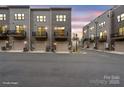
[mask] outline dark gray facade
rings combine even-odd
[[[22,50],[25,46],[24,42],[26,41],[28,43],[26,43],[29,49],[32,49],[40,51],[45,50],[47,46],[52,47],[53,43],[56,43],[58,47],[56,48],[61,51],[61,49],[66,51],[68,43],[71,41],[71,8],[46,8],[48,9],[42,8],[30,8],[30,6],[7,6],[5,7],[0,7],[0,17],[3,17],[5,13],[6,17],[6,20],[0,20],[0,26],[5,25],[6,28],[7,26],[7,36],[8,38],[3,40],[1,37],[1,42],[0,46],[2,46],[4,42],[4,46],[5,45],[5,41],[8,40],[11,42],[13,47],[11,48],[14,50]],[[24,30],[23,33],[19,33],[20,30]],[[2,33],[1,36],[3,37]],[[18,33],[15,32],[17,31]]]
[[[124,40],[123,42],[124,35],[124,31],[122,31],[121,30],[122,34],[121,36],[119,30],[121,28],[123,29],[124,24],[123,26],[124,20],[123,22],[124,18],[122,21],[124,10],[124,6],[116,6],[116,7],[114,6],[113,8],[105,12],[92,21],[87,25],[83,27],[83,33],[86,33],[84,34],[83,35],[83,45],[85,46],[89,46],[90,48],[94,48],[97,44],[98,49],[103,50],[107,49],[112,50],[122,51],[123,50],[124,52],[123,46],[124,48]],[[94,38],[92,38],[93,36],[94,34]],[[91,30],[92,27],[92,32]],[[97,38],[96,36],[97,33]],[[90,43],[85,43],[88,42]],[[87,38],[89,39],[86,39]]]

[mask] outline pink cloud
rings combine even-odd
[[[86,11],[84,15],[83,13],[78,16],[73,16],[72,19],[72,32],[76,33],[82,33],[82,30],[83,26],[84,26],[97,17],[103,13],[105,11],[87,11],[87,13]],[[82,34],[79,35],[81,36]]]
[[[82,14],[82,15],[72,17],[72,21],[84,21],[85,22],[93,20],[95,18],[103,13],[105,11],[87,11],[85,15]]]

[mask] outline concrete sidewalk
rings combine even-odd
[[[86,50],[91,50],[95,51],[108,53],[117,54],[124,55],[124,52],[112,51],[102,50],[98,50],[89,48],[89,49]]]
[[[71,52],[67,51],[60,51],[52,52],[40,51],[31,51],[23,52],[23,50],[11,50],[1,51],[0,49],[0,52],[5,53],[52,53],[65,54],[69,54]]]

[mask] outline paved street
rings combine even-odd
[[[93,87],[98,86],[124,86],[124,56],[122,55],[113,54],[97,52],[93,51],[84,50],[79,54],[65,54],[41,53],[43,54],[35,53],[37,54],[31,53],[0,53],[0,86],[22,86],[26,87],[27,86],[36,87],[41,86],[62,87],[72,87],[70,86],[78,87],[83,86],[81,87],[90,86],[88,87],[93,86]]]

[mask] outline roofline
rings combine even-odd
[[[8,7],[6,6],[0,6],[0,9],[8,9]]]
[[[41,10],[44,11],[50,11],[50,8],[32,8],[29,10],[34,11],[34,10],[37,11]]]
[[[104,12],[103,13],[92,20],[87,24],[83,27],[90,25],[92,22],[95,22],[95,20],[103,15],[111,10],[115,9],[113,7],[109,9]]]
[[[30,6],[28,5],[12,5],[8,6],[8,8],[30,8]]]
[[[71,8],[49,8],[52,10],[71,10]]]

